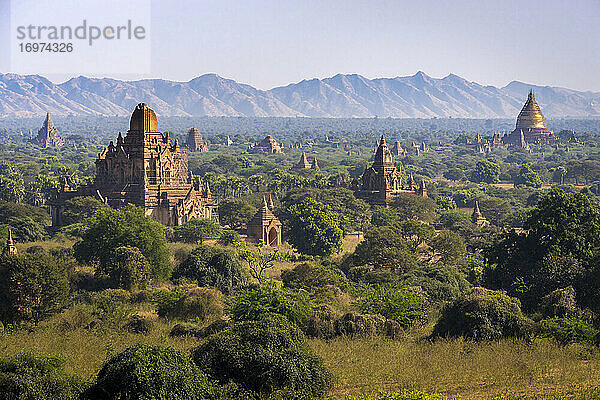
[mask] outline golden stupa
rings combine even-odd
[[[517,118],[515,130],[502,138],[502,142],[507,145],[523,148],[529,148],[529,144],[552,144],[557,140],[552,131],[547,130],[545,119],[537,102],[536,102],[533,90],[530,90],[527,100],[524,105]]]
[[[523,107],[517,118],[516,127],[517,130],[523,129],[524,130],[536,128],[546,129],[546,123],[545,119],[537,102],[536,102],[533,90],[530,90],[527,101]]]

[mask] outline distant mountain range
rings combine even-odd
[[[213,74],[206,74],[185,82],[156,79],[124,81],[107,78],[98,79],[81,76],[57,85],[39,75],[0,74],[0,117],[24,117],[41,116],[48,112],[54,115],[86,115],[125,116],[130,114],[138,102],[145,102],[161,116],[235,116],[258,117],[332,117],[341,118],[364,117],[422,118],[441,117],[466,118],[515,118],[525,101],[530,88],[534,89],[538,101],[546,117],[600,117],[600,93],[578,91],[556,87],[532,85],[515,81],[501,88],[470,82],[452,73],[442,79],[431,78],[421,71],[412,76],[404,77],[368,79],[359,75],[336,75],[330,78],[306,80],[265,91]]]

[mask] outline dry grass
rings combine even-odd
[[[441,393],[451,396],[459,395],[461,399],[490,399],[495,395],[506,393],[547,395],[562,394],[578,388],[600,385],[600,378],[597,374],[600,363],[600,352],[596,349],[590,349],[574,346],[565,348],[548,341],[536,341],[531,344],[520,341],[504,341],[478,344],[455,340],[451,341],[421,342],[410,341],[400,342],[374,338],[370,339],[352,340],[344,338],[332,341],[311,340],[311,345],[323,358],[336,377],[334,395],[341,397],[347,394],[366,393],[375,393],[379,390],[393,391],[402,388],[409,388]]]
[[[3,355],[13,355],[25,350],[32,350],[46,354],[59,355],[66,360],[65,369],[69,372],[85,378],[91,378],[96,375],[105,361],[110,357],[126,348],[139,343],[157,345],[167,345],[186,351],[197,345],[197,340],[189,338],[172,338],[168,336],[171,326],[160,322],[156,328],[147,334],[135,334],[122,331],[93,332],[83,329],[64,332],[57,331],[51,327],[39,327],[33,333],[24,330],[11,334],[0,335],[0,348]]]
[[[372,394],[381,390],[390,391],[406,388],[442,393],[451,397],[456,396],[468,400],[490,399],[499,394],[510,393],[518,394],[559,395],[578,389],[600,385],[600,353],[599,349],[577,346],[561,347],[547,340],[537,340],[532,343],[510,340],[486,343],[474,343],[461,340],[440,340],[432,342],[411,338],[401,341],[394,341],[381,338],[342,338],[330,341],[311,339],[309,344],[323,359],[336,378],[333,396],[340,399],[349,394]],[[130,346],[139,343],[170,346],[188,352],[200,343],[194,338],[172,338],[168,334],[174,323],[159,319],[149,334],[134,334],[121,330],[109,329],[90,331],[83,328],[86,323],[77,324],[77,312],[66,310],[63,315],[57,315],[31,331],[24,329],[11,334],[0,334],[0,347],[2,355],[13,355],[25,349],[62,356],[66,361],[67,371],[85,378],[93,378],[108,358]],[[64,329],[63,319],[74,321],[69,329]],[[138,312],[150,315],[146,307],[139,307]],[[423,336],[420,331],[411,336]]]

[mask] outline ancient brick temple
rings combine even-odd
[[[188,170],[186,153],[181,150],[177,140],[173,143],[168,133],[164,134],[159,131],[156,115],[145,103],[140,103],[136,107],[131,117],[129,130],[124,138],[120,132],[115,145],[112,141],[97,158],[96,163],[96,175],[93,183],[72,191],[65,182],[50,201],[53,226],[63,226],[62,215],[66,200],[79,196],[93,196],[116,208],[129,203],[143,208],[148,216],[168,226],[177,226],[195,218],[213,218],[214,206],[208,186],[204,187]]]
[[[42,126],[38,131],[36,136],[29,139],[29,142],[44,148],[53,147],[60,147],[64,145],[64,140],[60,136],[48,112],[46,118]]]
[[[186,146],[190,152],[208,152],[208,147],[201,135],[199,130],[196,128],[189,128],[187,139]]]
[[[386,143],[383,134],[375,155],[374,161],[371,167],[367,168],[363,174],[360,182],[354,182],[355,196],[363,199],[372,204],[379,205],[385,205],[391,202],[396,197],[402,193],[407,193],[418,194],[427,198],[427,192],[423,180],[417,189],[411,175],[407,183],[408,185],[405,189],[402,184],[403,180],[403,173],[394,164],[391,153]]]
[[[267,135],[264,139],[257,143],[252,144],[248,149],[248,152],[252,153],[263,154],[268,154],[283,153],[281,146],[271,135]]]
[[[515,130],[502,138],[502,142],[506,145],[523,148],[527,148],[529,144],[553,144],[557,139],[553,133],[547,129],[545,119],[537,102],[536,102],[533,90],[530,90],[527,100],[517,118]]]
[[[279,219],[272,213],[273,205],[272,198],[270,198],[268,205],[265,198],[263,198],[262,206],[247,225],[247,235],[257,241],[261,242],[265,245],[272,246],[280,246],[282,238],[281,237],[282,225]]]

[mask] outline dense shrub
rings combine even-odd
[[[208,338],[208,340],[193,351],[192,356],[194,360],[206,373],[222,382],[232,380],[244,388],[258,393],[264,398],[275,393],[286,399],[319,399],[325,396],[331,385],[331,376],[324,366],[322,361],[308,346],[301,331],[281,316],[269,315],[255,321],[247,321],[234,324],[230,327]]]
[[[198,324],[190,323],[179,323],[174,325],[169,334],[169,336],[174,337],[193,337],[200,338],[201,336],[202,328]]]
[[[542,298],[540,305],[540,311],[543,316],[547,318],[558,317],[566,317],[575,315],[577,312],[577,306],[574,287],[569,286],[563,289],[557,289]]]
[[[468,294],[460,297],[443,308],[439,319],[434,328],[432,337],[463,337],[475,340],[494,340],[506,337],[525,337],[529,334],[532,322],[522,315],[519,299],[508,297],[504,292],[488,290],[483,288],[475,288]]]
[[[370,265],[378,269],[384,268],[388,268],[392,270],[404,272],[416,268],[418,264],[418,258],[410,243],[398,229],[391,227],[384,226],[384,227],[370,229],[365,235],[365,240],[359,243],[351,257],[349,257],[346,263],[352,266],[361,266]]]
[[[194,219],[182,225],[173,228],[173,235],[176,240],[188,243],[202,243],[205,238],[212,237],[218,237],[223,233],[223,229],[219,223],[212,219]]]
[[[539,327],[537,329],[536,334],[541,337],[553,338],[562,345],[566,345],[572,343],[583,343],[594,344],[599,331],[590,324],[580,319],[558,318],[549,319],[540,321]]]
[[[173,318],[184,320],[197,320],[202,322],[219,318],[222,316],[224,307],[223,296],[218,290],[205,287],[195,287],[186,287],[173,291],[169,294],[157,295],[157,312],[160,317]]]
[[[154,328],[156,315],[152,319],[152,315],[140,314],[133,314],[129,319],[129,320],[125,326],[125,329],[133,333],[145,334],[150,332]]]
[[[401,326],[406,327],[410,326],[416,321],[422,320],[426,314],[426,298],[420,288],[399,288],[387,285],[382,285],[368,286],[361,287],[362,291],[356,305],[361,312],[369,314],[379,314],[389,319],[397,321]]]
[[[463,274],[453,267],[446,267],[428,266],[428,267],[416,269],[400,276],[400,280],[402,284],[408,286],[421,287],[426,295],[428,301],[438,304],[444,302],[453,300],[470,290],[472,286],[466,279]]]
[[[106,362],[100,371],[93,386],[84,393],[83,398],[91,400],[144,399],[181,400],[194,399],[201,400],[218,398],[218,389],[198,368],[186,355],[175,349],[156,346],[136,345],[114,356]]]
[[[341,270],[309,262],[304,262],[297,265],[292,270],[285,270],[281,272],[281,278],[285,287],[313,291],[327,285],[337,286],[341,286],[345,284],[347,280],[345,276]]]
[[[27,320],[37,322],[61,310],[67,305],[69,297],[69,287],[67,275],[67,268],[64,262],[46,254],[24,254],[19,256],[0,256],[0,302],[0,319],[4,324]]]
[[[77,260],[83,263],[97,264],[102,268],[107,268],[115,262],[115,250],[122,246],[129,246],[138,248],[150,264],[152,278],[161,280],[169,278],[173,268],[170,259],[170,254],[166,244],[165,234],[162,224],[145,215],[144,210],[131,205],[117,209],[110,208],[98,211],[82,235],[82,240],[76,243],[74,247]]]
[[[290,321],[300,326],[305,322],[312,309],[310,298],[307,292],[291,289],[279,288],[272,282],[266,282],[263,285],[246,288],[234,297],[230,299],[230,305],[229,310],[234,319],[238,321],[249,320],[256,320],[267,314],[273,313],[281,315],[285,317]]]
[[[132,290],[136,288],[145,288],[146,284],[150,277],[150,266],[147,260],[138,248],[129,246],[122,246],[115,249],[115,258],[113,264],[104,268],[104,272],[107,272],[114,286],[127,290]]]
[[[337,336],[365,336],[380,335],[393,338],[397,338],[401,336],[403,332],[401,325],[397,321],[375,314],[364,314],[346,313],[334,322],[334,329]]]
[[[371,315],[367,314],[363,315],[354,313],[347,313],[337,318],[332,311],[325,307],[322,307],[311,314],[303,327],[303,330],[307,336],[316,338],[329,339],[339,336],[368,336],[379,335],[394,338],[399,338],[403,336],[403,330],[401,326],[397,321],[388,319],[380,315]]]
[[[170,332],[170,336],[175,337],[182,337],[187,336],[199,338],[204,338],[211,335],[221,331],[229,326],[231,324],[227,321],[223,320],[217,320],[203,328],[196,324],[190,323],[180,323],[175,325]]]
[[[85,389],[85,383],[80,379],[66,374],[63,368],[64,361],[56,357],[51,357],[30,353],[22,353],[16,356],[0,359],[0,400],[53,400],[57,399],[66,400],[74,400],[79,398],[79,394]]]
[[[178,265],[172,275],[172,280],[184,279],[195,282],[200,286],[212,286],[227,294],[237,286],[245,284],[248,280],[247,275],[241,262],[235,252],[210,246],[201,245],[194,249],[184,261]]]

